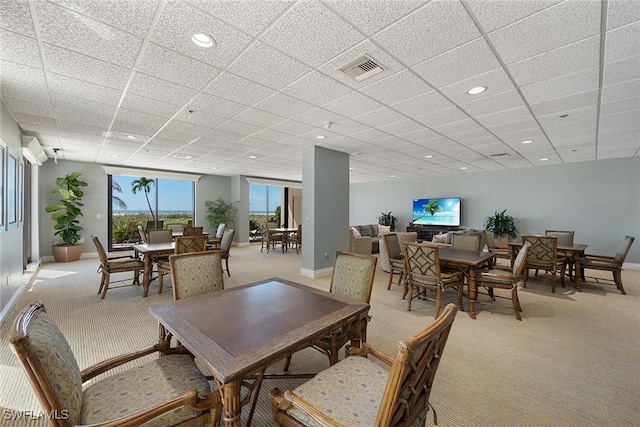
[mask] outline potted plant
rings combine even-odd
[[[226,202],[220,197],[214,201],[206,201],[205,204],[207,214],[206,219],[208,228],[210,232],[215,232],[220,223],[228,224],[235,219],[237,212],[237,208],[232,204]]]
[[[56,236],[61,237],[63,241],[62,245],[57,243],[52,247],[52,251],[54,258],[57,262],[64,262],[75,261],[79,259],[82,252],[82,245],[78,243],[81,238],[80,232],[83,228],[79,224],[78,217],[83,216],[81,208],[83,204],[81,200],[84,194],[81,188],[87,186],[87,183],[78,179],[81,174],[80,172],[73,172],[63,177],[56,178],[56,184],[58,188],[52,191],[52,193],[59,193],[61,200],[59,203],[52,203],[45,208],[46,212],[52,213],[52,218],[56,223],[54,226]]]
[[[508,238],[516,238],[518,231],[516,227],[516,219],[506,213],[506,209],[501,212],[496,211],[494,215],[488,216],[484,218],[484,228],[492,232],[496,241],[496,246],[504,248],[508,247]]]
[[[379,225],[390,226],[391,228],[391,232],[395,230],[396,221],[397,219],[395,215],[394,216],[390,210],[389,212],[385,213],[386,212],[381,212],[381,214],[378,218],[378,223]]]

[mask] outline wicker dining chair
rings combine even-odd
[[[407,292],[406,284],[404,280],[406,275],[406,265],[404,261],[404,255],[396,233],[387,233],[382,236],[384,240],[384,245],[390,268],[387,290],[390,290],[392,283],[400,286],[404,286],[403,299]],[[398,282],[396,284],[393,280],[395,274],[399,274]]]
[[[511,307],[514,310],[517,320],[522,321],[521,314],[522,309],[518,297],[518,288],[522,283],[521,278],[527,255],[529,249],[529,245],[525,244],[520,250],[511,269],[507,267],[496,267],[488,271],[482,272],[475,279],[478,287],[485,287],[492,302],[486,303],[477,299],[476,304],[489,304],[492,306],[498,306],[498,304],[493,304],[496,298],[506,298],[494,294],[494,289],[503,289],[510,290]]]
[[[195,252],[201,252],[206,250],[208,237],[203,235],[204,236],[189,236],[177,237],[175,240],[174,254],[179,254]],[[165,259],[161,259],[157,261],[157,267],[159,286],[158,294],[162,293],[163,285],[163,279],[164,275],[170,274],[171,270],[169,258]]]
[[[431,406],[429,400],[435,376],[457,311],[455,304],[449,304],[431,325],[414,335],[398,342],[395,356],[389,355],[364,342],[362,349],[348,346],[348,357],[320,373],[294,390],[283,392],[277,388],[271,391],[271,403],[274,426],[313,426],[338,427],[342,426],[357,427],[424,426],[428,411]],[[382,364],[366,357],[377,358]]]
[[[260,228],[262,238],[261,243],[261,253],[266,246],[267,254],[271,249],[275,250],[276,243],[284,244],[284,239],[282,233],[277,233],[271,230],[267,224],[262,224]]]
[[[495,236],[493,232],[489,230],[484,230],[484,234],[487,247],[488,251],[494,253],[496,256],[496,258],[500,258],[510,260],[510,248],[505,248],[497,247],[496,244]]]
[[[622,276],[621,274],[624,261],[635,238],[631,236],[626,236],[617,250],[614,256],[598,255],[585,255],[581,260],[581,273],[580,271],[582,282],[586,279],[584,272],[585,269],[589,269],[612,272],[613,276],[613,281],[617,289],[624,295],[626,295],[622,282]],[[598,278],[594,278],[598,283],[601,281],[607,281],[607,279]]]
[[[203,231],[204,227],[202,226],[185,226],[183,229],[183,236],[198,236],[203,235]]]
[[[139,276],[144,270],[144,262],[133,256],[126,255],[124,256],[116,256],[108,257],[106,251],[96,235],[92,235],[92,239],[98,253],[100,261],[100,266],[97,271],[101,273],[101,280],[98,292],[101,296],[101,300],[105,298],[108,289],[134,285],[139,285]],[[124,283],[124,280],[119,280],[115,282],[123,284],[120,286],[110,287],[111,281],[111,274],[126,272],[133,272],[133,278],[128,280],[132,280],[132,283],[128,285]]]
[[[52,318],[48,315],[42,302],[37,302],[23,309],[15,321],[14,333],[10,340],[10,345],[18,358],[46,414],[55,414],[49,421],[50,426],[70,427],[80,425],[134,426],[145,424],[151,426],[192,426],[196,425],[219,426],[222,410],[221,398],[218,390],[212,390],[210,384],[194,362],[193,357],[182,348],[171,348],[164,341],[142,350],[111,358],[81,370],[67,340]],[[125,370],[120,366],[145,356],[148,361],[143,364],[139,363]],[[164,355],[150,361],[148,356],[154,354]]]
[[[545,236],[553,236],[557,237],[557,246],[569,246],[573,245],[574,241],[574,236],[575,232],[567,230],[545,230]],[[559,260],[564,261],[561,266],[565,266],[568,268],[569,278],[573,277],[573,261],[572,254],[563,253],[559,249],[557,255]],[[536,277],[538,273],[536,269]]]
[[[168,224],[166,225],[166,229],[170,230],[173,232],[171,233],[176,232],[180,233],[183,232],[184,228],[184,224],[174,223],[172,224]]]
[[[299,254],[299,252],[302,246],[302,226],[300,223],[297,228],[297,231],[292,235],[288,237],[287,242],[293,246],[296,250],[296,253]]]
[[[225,229],[221,240],[220,247],[221,256],[225,263],[225,269],[229,277],[230,275],[229,264],[230,250],[233,242],[235,230],[231,229]]]
[[[526,258],[524,270],[524,274],[523,287],[526,287],[530,269],[543,270],[551,273],[552,293],[555,293],[557,272],[559,271],[561,275],[561,283],[564,288],[564,279],[566,258],[562,258],[558,259],[557,252],[557,237],[553,236],[531,235],[524,234],[521,239],[524,246],[527,242],[530,246]]]
[[[464,282],[464,276],[463,272],[459,271],[448,273],[442,273],[439,258],[439,249],[437,245],[432,243],[407,243],[403,246],[404,250],[404,260],[406,265],[408,292],[408,306],[407,310],[411,311],[412,300],[414,297],[414,288],[418,291],[415,296],[425,295],[427,290],[432,291],[436,293],[436,305],[435,318],[439,315],[442,303],[442,292],[448,289],[457,289],[457,303],[460,310],[463,311],[462,301]]]
[[[140,225],[138,225],[138,230],[141,242],[144,243],[148,243],[147,235],[142,226]]]
[[[164,220],[157,220],[156,222],[152,221],[147,221],[146,226],[146,230],[147,232],[151,230],[162,230],[163,228]],[[157,225],[156,223],[157,221]]]
[[[176,255],[172,255],[169,261],[173,287],[173,296],[175,300],[193,297],[199,295],[224,289],[222,260],[220,251],[214,250],[209,251],[187,253]]]
[[[226,227],[226,224],[222,223],[219,223],[216,231],[215,235],[211,236],[209,236],[208,240],[208,244],[209,248],[214,249],[219,248],[222,237]]]
[[[451,234],[451,248],[455,250],[464,250],[478,252],[482,250],[481,245],[481,233],[465,233],[455,232]]]

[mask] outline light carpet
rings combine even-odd
[[[457,316],[435,381],[431,402],[437,410],[439,426],[636,426],[640,424],[640,339],[639,328],[640,271],[626,270],[622,277],[628,294],[624,297],[612,286],[590,283],[579,294],[569,284],[552,295],[549,276],[543,274],[531,279],[527,288],[520,291],[523,321],[518,323],[510,309],[479,305],[476,321],[461,311]],[[0,408],[5,408],[0,416],[0,426],[44,425],[43,420],[8,421],[6,410],[40,412],[40,405],[8,344],[13,320],[20,310],[30,302],[41,300],[67,337],[82,368],[106,358],[145,347],[157,339],[157,323],[148,311],[149,306],[172,301],[171,291],[167,284],[161,296],[157,294],[157,281],[152,283],[149,297],[143,298],[140,286],[109,290],[104,301],[96,294],[99,280],[97,259],[84,259],[77,262],[44,264],[0,329]],[[408,313],[399,286],[386,290],[388,275],[378,267],[372,295],[368,336],[369,343],[392,355],[398,341],[431,324],[434,312],[434,302],[416,300]],[[325,290],[329,290],[330,278],[312,279],[300,275],[300,256],[293,251],[261,253],[259,244],[233,249],[230,261],[231,277],[225,276],[225,288],[273,277],[280,277]],[[298,386],[303,380],[268,380],[263,383],[253,426],[271,425],[268,393],[275,385],[283,389]],[[291,372],[304,372],[327,368],[327,357],[309,348],[293,357]],[[455,298],[452,290],[447,297],[450,302]],[[430,416],[426,425],[433,425]]]

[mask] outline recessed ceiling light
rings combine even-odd
[[[425,158],[429,158],[427,159],[432,158],[433,158],[433,155],[425,155]]]
[[[487,90],[487,87],[482,86],[478,86],[478,87],[471,88],[471,89],[467,91],[467,94],[472,95],[476,95],[481,93]]]
[[[114,154],[110,157],[115,158],[119,158],[119,156],[115,154]]]
[[[541,158],[540,161],[548,161],[548,158]]]
[[[355,168],[351,167],[350,166],[349,170],[353,170]]]
[[[468,168],[466,167],[461,167],[461,170],[465,170]]]
[[[324,135],[318,135],[314,138],[321,140],[321,139],[325,139],[327,137]]]
[[[175,153],[172,157],[177,158],[175,159],[189,160],[193,158],[193,156],[185,154]]]
[[[524,140],[526,141],[522,141],[521,144],[529,144],[533,142],[532,140]]]
[[[195,33],[197,34],[193,34],[191,38],[192,42],[201,47],[208,48],[214,46],[214,39],[211,37],[203,33]]]
[[[126,138],[132,140],[136,140],[137,138],[136,136],[132,135],[126,135]]]
[[[214,166],[210,169],[215,170],[218,168]]]
[[[255,159],[258,157],[254,155],[252,155],[248,157],[251,159]]]
[[[395,178],[395,175],[390,175],[391,178]]]

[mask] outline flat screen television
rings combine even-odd
[[[433,198],[429,199],[413,199],[412,221],[414,225],[460,226],[461,216],[460,210],[461,198]]]

